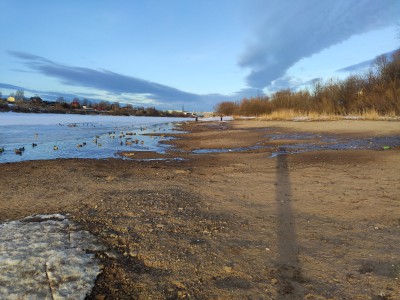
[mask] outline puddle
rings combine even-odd
[[[400,136],[373,137],[367,138],[353,139],[347,139],[337,138],[330,136],[320,136],[318,143],[304,143],[281,145],[278,149],[278,151],[274,151],[271,155],[271,157],[275,157],[281,154],[292,154],[315,151],[330,150],[380,150],[389,149],[400,146]],[[313,139],[316,137],[312,137]]]
[[[268,135],[265,137],[268,138],[270,140],[304,140],[311,139],[320,138],[323,136],[310,133],[280,133],[276,134]]]
[[[321,135],[310,133],[278,133],[278,134],[265,135],[265,143],[261,144],[261,143],[251,147],[225,148],[213,149],[198,149],[191,152],[194,154],[207,154],[218,153],[239,152],[263,149],[272,152],[270,156],[272,158],[279,155],[290,154],[295,154],[307,152],[329,150],[386,150],[398,147],[400,147],[400,136],[371,137],[365,138],[343,138],[332,135]],[[281,141],[285,141],[288,143],[284,143],[278,146],[276,144],[272,145],[267,143],[270,141],[274,142]]]
[[[83,299],[91,290],[98,275],[101,271],[101,265],[92,252],[97,251],[104,251],[105,247],[100,244],[93,235],[86,231],[79,230],[77,226],[63,215],[55,214],[53,215],[39,215],[28,217],[22,220],[0,224],[0,299]]]
[[[201,149],[193,150],[192,153],[195,154],[205,154],[220,153],[237,152],[248,151],[253,150],[262,149],[263,147],[259,145],[255,145],[257,146],[248,147],[232,148],[227,148],[209,149]]]

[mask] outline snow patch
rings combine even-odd
[[[101,264],[95,257],[93,252],[107,250],[89,232],[79,230],[77,225],[67,219],[64,215],[58,214],[51,215],[34,215],[21,220],[0,224],[0,299],[84,299],[94,286],[95,279],[101,271]]]
[[[221,117],[206,117],[204,118],[200,118],[198,119],[199,121],[208,122],[221,121]],[[231,116],[224,116],[223,119],[223,121],[231,121],[235,119]]]

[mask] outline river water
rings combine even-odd
[[[0,148],[4,147],[4,151],[0,154],[0,163],[25,161],[30,160],[42,160],[64,158],[94,158],[99,159],[115,157],[119,151],[148,151],[165,152],[168,146],[159,142],[167,138],[161,135],[172,132],[175,122],[189,121],[190,119],[184,118],[117,116],[103,116],[60,114],[35,114],[13,113],[0,113]],[[15,149],[25,149],[19,154],[15,154]]]

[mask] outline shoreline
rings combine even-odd
[[[0,198],[0,222],[20,219],[29,215],[48,213],[66,213],[75,222],[99,238],[116,257],[112,258],[98,254],[104,266],[89,299],[127,298],[140,299],[192,298],[197,299],[328,299],[377,297],[383,293],[388,300],[400,297],[398,290],[400,267],[396,245],[400,244],[400,208],[398,191],[400,156],[398,150],[380,151],[364,150],[322,151],[268,158],[270,153],[264,148],[240,152],[213,153],[197,155],[190,154],[193,149],[208,148],[250,147],[262,141],[271,129],[281,132],[298,132],[333,133],[346,137],[400,135],[396,126],[373,121],[356,121],[351,128],[341,121],[334,121],[336,125],[324,122],[289,122],[246,120],[237,120],[228,122],[203,122],[183,124],[179,138],[168,142],[176,146],[168,156],[178,152],[182,160],[152,161],[112,159],[69,159],[0,164],[1,181]]]

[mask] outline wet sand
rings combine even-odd
[[[322,151],[270,157],[272,148],[281,146],[282,141],[267,141],[265,136],[273,132],[303,132],[328,133],[348,137],[400,135],[400,123],[379,121],[293,122],[272,122],[252,120],[229,122],[187,123],[181,128],[188,131],[172,142],[176,147],[167,155],[135,154],[133,158],[169,158],[165,160],[61,160],[0,164],[0,222],[19,219],[32,214],[63,213],[99,238],[117,256],[111,257],[98,252],[105,267],[88,299],[400,299],[400,187],[400,152],[396,148],[386,151],[359,150],[347,151]],[[271,146],[245,151],[194,155],[190,151],[203,148],[226,148],[251,147],[258,143]],[[297,144],[302,140],[284,141]]]

